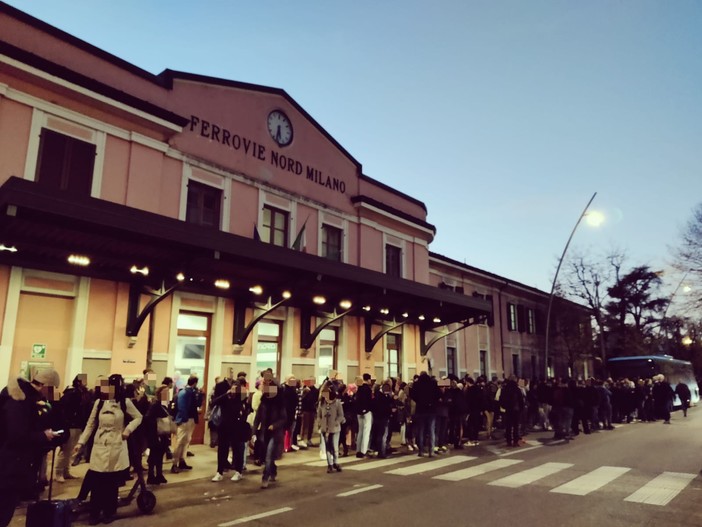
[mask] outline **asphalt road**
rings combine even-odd
[[[507,448],[498,440],[427,459],[402,452],[385,460],[345,458],[342,473],[327,474],[315,451],[287,454],[277,481],[265,490],[260,489],[260,469],[252,465],[242,482],[212,482],[209,475],[182,482],[175,480],[156,490],[158,504],[153,514],[141,516],[134,505],[120,509],[118,525],[153,527],[183,525],[208,527],[305,525],[304,527],[379,524],[385,527],[421,525],[448,526],[516,524],[521,527],[542,526],[702,526],[701,473],[702,409],[692,408],[687,419],[676,411],[669,426],[661,422],[621,425],[615,430],[582,435],[570,442],[552,442],[550,433],[531,433],[526,447]],[[192,463],[204,463],[204,456],[215,457],[214,451],[203,450]],[[20,517],[12,525],[23,525]]]

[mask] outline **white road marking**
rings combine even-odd
[[[405,456],[394,458],[382,459],[361,464],[358,464],[347,467],[347,470],[365,471],[383,467],[400,463],[404,463],[410,461],[415,461],[421,458],[413,457],[408,455],[409,456]]]
[[[384,473],[388,474],[407,476],[422,473],[457,464],[473,460],[478,458],[471,456],[452,456],[454,457],[443,458],[433,461],[418,463],[408,467],[398,468]]]
[[[536,446],[532,446],[524,448],[514,448],[514,450],[504,451],[503,453],[497,454],[501,457],[503,457],[510,456],[516,454],[520,454],[527,451],[532,450],[539,448],[540,448],[544,445],[540,445]]]
[[[565,469],[573,466],[573,464],[567,463],[548,462],[542,465],[507,476],[489,483],[489,485],[516,488],[532,483],[538,480],[561,471]]]
[[[626,498],[624,501],[654,505],[665,506],[693,480],[697,477],[697,474],[668,472],[663,472],[644,486]]]
[[[437,479],[451,481],[459,481],[470,478],[513,465],[523,462],[522,460],[499,459],[494,461],[468,468],[433,477],[433,479]]]
[[[354,456],[355,457],[343,457],[338,459],[338,464],[342,465],[343,464],[354,463],[362,460],[362,458],[358,458]],[[323,461],[318,461],[306,463],[303,465],[314,467],[327,467],[327,461],[325,460]]]
[[[621,467],[603,466],[596,469],[565,484],[551,490],[550,492],[567,494],[584,496],[600,488],[614,480],[632,469]]]
[[[382,486],[384,485],[376,484],[349,491],[343,493],[337,494],[337,497],[345,497],[365,492],[384,487]]]
[[[221,524],[217,527],[230,527],[235,525],[239,525],[251,521],[260,519],[294,510],[290,507],[284,507],[279,509],[278,509],[254,515],[242,518]]]

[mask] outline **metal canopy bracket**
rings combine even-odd
[[[383,324],[384,328],[379,333],[374,336],[371,336],[372,332],[371,328],[375,321],[375,320],[368,317],[364,317],[365,335],[365,353],[370,354],[377,343],[382,337],[391,331],[400,327],[408,323],[410,320],[403,320],[402,322],[391,325]]]
[[[300,345],[302,350],[308,350],[322,331],[331,324],[341,319],[353,311],[356,308],[351,308],[339,314],[335,312],[327,317],[328,318],[312,331],[310,329],[311,321],[313,314],[309,309],[301,309],[301,320]]]
[[[153,311],[156,305],[169,296],[182,285],[177,283],[165,290],[165,284],[162,285],[160,290],[146,290],[140,282],[131,282],[129,293],[126,332],[126,336],[131,337],[136,337],[145,320]],[[154,296],[139,314],[140,302],[140,296],[145,293]]]
[[[487,319],[487,315],[481,315],[483,316],[475,317],[462,321],[458,327],[452,330],[446,331],[436,336],[429,342],[425,344],[426,336],[426,329],[422,327],[420,330],[420,337],[421,347],[420,351],[421,357],[425,356],[430,348],[440,340],[447,337],[452,334],[464,329],[472,325],[477,324]]]
[[[260,320],[273,311],[287,302],[290,298],[284,298],[275,304],[271,304],[271,298],[269,298],[269,302],[262,312],[251,320],[247,326],[246,321],[246,309],[248,306],[248,302],[241,298],[235,298],[234,303],[235,312],[234,317],[233,344],[237,346],[243,346],[252,330]]]

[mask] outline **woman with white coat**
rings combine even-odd
[[[118,499],[118,490],[120,483],[124,481],[124,474],[130,465],[127,438],[141,424],[142,416],[129,398],[125,398],[124,393],[123,379],[121,375],[115,374],[110,376],[107,382],[107,398],[95,402],[87,424],[76,446],[76,451],[87,442],[95,430],[94,443],[90,457],[89,468],[93,475],[91,493],[89,525],[97,525],[101,520],[105,523],[111,523],[115,518]]]

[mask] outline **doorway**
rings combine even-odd
[[[282,343],[282,322],[272,321],[261,321],[258,325],[258,336],[256,346],[256,375],[269,368],[273,371],[273,376],[279,379],[280,371],[280,362]]]
[[[192,438],[192,444],[204,444],[205,429],[206,425],[204,417],[208,391],[206,384],[209,364],[209,350],[211,319],[209,314],[196,313],[181,311],[178,315],[175,366],[176,371],[180,372],[180,378],[177,383],[177,389],[187,386],[187,380],[190,375],[195,375],[199,378],[198,385],[203,391],[203,403],[200,408],[198,423],[195,428]]]

